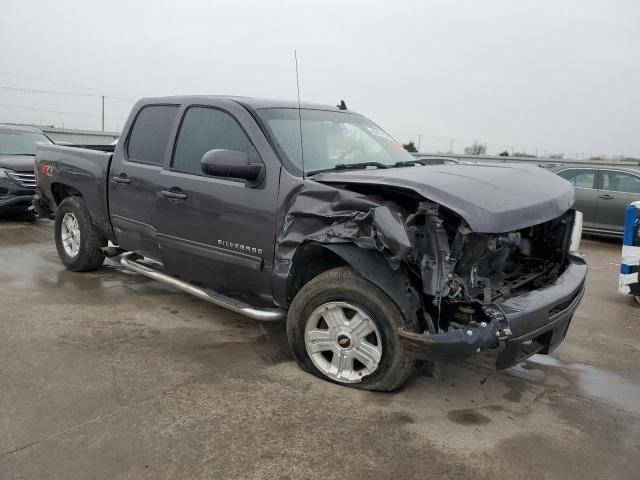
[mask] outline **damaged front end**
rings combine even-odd
[[[422,333],[402,330],[398,332],[403,347],[422,360],[461,359],[482,351],[499,349],[498,368],[506,368],[535,353],[549,353],[561,342],[583,293],[586,265],[580,257],[570,253],[577,213],[569,209],[557,217],[528,227],[501,233],[479,233],[472,230],[467,220],[457,213],[410,191],[371,185],[325,184],[315,182],[304,185],[293,197],[276,248],[276,268],[285,277],[298,246],[306,242],[325,244],[353,244],[361,248],[379,252],[394,272],[401,274],[418,300],[410,306],[422,326]],[[401,304],[403,292],[390,292],[386,291]]]
[[[571,317],[582,295],[586,266],[582,259],[569,253],[576,213],[570,210],[553,220],[515,231],[498,234],[485,234],[473,232],[464,220],[431,202],[421,202],[416,212],[407,218],[407,227],[413,239],[414,257],[409,263],[413,275],[421,281],[430,328],[421,334],[405,331],[399,333],[405,347],[421,358],[434,359],[445,357],[463,358],[484,350],[499,348],[498,367],[505,368],[535,353],[549,353],[564,337]],[[557,285],[564,276],[564,283],[569,285]]]

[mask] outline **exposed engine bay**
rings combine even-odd
[[[413,258],[406,263],[414,278],[419,278],[424,293],[433,298],[429,311],[436,322],[435,331],[447,330],[451,326],[462,325],[487,320],[487,313],[492,313],[488,305],[499,308],[500,303],[509,298],[553,283],[563,271],[572,231],[574,212],[570,210],[554,220],[513,232],[498,234],[485,234],[472,232],[464,220],[431,202],[421,202],[416,212],[408,216],[406,223],[415,247]]]

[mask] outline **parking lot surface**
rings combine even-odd
[[[363,392],[324,382],[299,370],[289,353],[283,324],[259,324],[122,269],[112,260],[97,272],[76,274],[63,269],[55,252],[51,222],[0,221],[0,479],[161,478],[391,478],[636,479],[640,470],[640,310],[633,307],[630,299],[616,294],[620,247],[616,242],[582,241],[590,268],[587,292],[565,341],[552,357],[539,355],[510,370],[492,374],[491,359],[485,356],[450,366],[444,381],[416,374],[402,391],[391,394]]]

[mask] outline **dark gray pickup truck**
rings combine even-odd
[[[496,349],[498,369],[509,367],[535,353],[550,353],[563,339],[582,296],[587,266],[576,252],[580,240],[581,215],[571,209],[574,199],[573,187],[563,179],[536,166],[496,164],[421,165],[376,124],[343,106],[331,107],[235,97],[182,97],[143,99],[133,109],[114,152],[59,146],[39,147],[36,157],[37,186],[36,209],[55,219],[55,241],[62,263],[73,272],[99,268],[106,256],[121,255],[120,262],[132,270],[249,317],[269,322],[286,318],[289,341],[299,366],[321,378],[363,389],[390,391],[405,383],[418,359],[430,366]]]

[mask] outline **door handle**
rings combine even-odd
[[[609,200],[614,199],[614,197],[608,194],[603,194],[598,197],[605,200]]]
[[[115,183],[122,184],[129,184],[132,182],[131,181],[126,174],[123,173],[118,176],[116,176],[112,177],[112,179]]]
[[[172,199],[178,199],[183,200],[188,198],[188,195],[183,193],[178,189],[172,189],[168,190],[164,190],[160,191],[160,194],[165,197]]]

